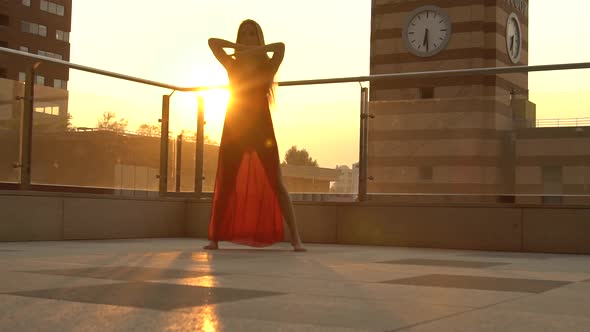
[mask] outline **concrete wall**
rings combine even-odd
[[[384,202],[353,203],[305,202],[296,202],[295,207],[302,240],[307,243],[349,244],[483,250],[565,253],[581,253],[590,254],[590,206],[548,206],[513,204],[411,204]],[[111,196],[68,194],[0,192],[0,241],[17,241],[173,237],[207,238],[211,202],[188,199],[130,198]],[[287,230],[286,241],[290,237]]]
[[[574,208],[530,208],[523,211],[523,246],[527,251],[534,252],[544,252],[567,253],[590,254],[590,208],[572,209]]]
[[[364,204],[346,203],[313,203],[295,202],[295,208],[302,240],[307,243],[323,243],[395,246],[502,251],[544,252],[567,253],[590,253],[590,242],[587,237],[590,232],[590,206],[554,207],[544,207],[529,205],[474,204],[469,205],[451,204],[435,204],[369,203]],[[210,202],[187,202],[187,237],[206,238],[209,219]]]
[[[0,241],[70,240],[75,239],[103,239],[126,238],[159,237],[180,237],[185,235],[185,204],[183,200],[161,199],[144,199],[109,196],[35,193],[27,194],[0,193]]]

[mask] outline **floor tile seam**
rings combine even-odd
[[[305,291],[301,292],[295,292],[286,290],[288,291],[269,291],[272,292],[276,292],[277,294],[272,296],[304,296],[318,298],[344,299],[355,300],[362,302],[383,303],[389,303],[394,299],[376,299],[373,297],[356,297],[343,295],[325,294],[319,294],[316,292],[309,292]],[[404,300],[405,302],[412,303],[416,303],[435,306],[455,308],[464,308],[477,309],[482,307],[477,306],[463,305],[458,305],[443,303],[437,303],[429,301],[418,301]],[[524,293],[520,292],[510,292],[517,294],[536,295],[534,294]],[[231,287],[216,287],[219,288],[227,288],[236,289]],[[246,290],[259,290],[257,289],[253,289],[247,288]],[[154,283],[160,283],[162,282],[148,281]],[[205,287],[204,285],[199,287]]]
[[[396,332],[405,330],[416,327],[422,325],[431,323],[459,316],[478,311],[483,310],[489,309],[495,306],[519,300],[528,297],[536,295],[537,294],[529,294],[514,298],[490,304],[484,306],[478,307],[460,312],[455,313],[424,321],[412,324],[402,327],[390,330],[384,332]]]
[[[381,284],[383,281],[367,281],[352,279],[348,279],[344,280],[340,279],[338,280],[322,278],[297,277],[292,277],[290,276],[280,275],[258,274],[254,273],[227,273],[233,275],[242,275],[254,277],[266,277],[270,278],[293,279],[297,280],[300,279],[308,280],[325,281],[332,281],[330,282],[339,281],[344,281],[352,283],[367,284]]]
[[[527,311],[527,307],[522,307],[524,308],[519,308],[518,310],[510,309],[488,308],[492,311],[500,313],[508,312],[512,312],[516,311],[522,313],[534,314],[541,315],[554,315],[575,318],[582,318],[587,319],[590,323],[590,313],[588,314],[577,314],[565,313],[551,312],[535,311],[528,309]]]
[[[90,287],[99,286],[106,286],[119,285],[129,283],[135,283],[139,282],[144,283],[148,283],[143,281],[129,281],[106,279],[91,279],[87,278],[84,280],[108,280],[114,282],[110,282],[91,284],[93,283],[72,286],[56,287],[55,286],[47,288],[21,290],[17,291],[3,292],[0,291],[0,295],[18,295],[18,293],[27,293],[41,291],[54,291],[71,289],[78,288]]]
[[[244,299],[241,299],[211,304],[205,304],[188,307],[184,307],[168,310],[163,310],[144,307],[130,307],[139,311],[144,310],[169,313],[192,313],[197,308],[213,307],[213,308],[225,305],[226,304],[234,304],[238,302],[242,302],[256,300],[260,298],[248,298]],[[0,293],[0,296],[15,297],[15,298],[28,299],[34,301],[56,301],[66,304],[70,304],[74,303],[82,305],[93,305],[114,307],[129,308],[129,306],[125,306],[113,304],[85,302],[81,302],[52,298],[38,297],[23,295],[16,293]],[[479,307],[464,306],[441,304],[419,301],[415,303],[426,305],[449,308],[466,309],[469,309],[461,312],[468,312],[481,308]],[[330,298],[337,299],[342,298],[356,300],[361,300],[358,302],[368,302],[361,299],[343,296],[327,296],[307,295],[306,296],[321,298]],[[302,295],[300,294],[277,292],[274,294],[268,295],[264,297],[284,297],[294,295]],[[371,303],[389,303],[392,301],[380,300],[370,300]],[[45,289],[49,291],[54,289]]]
[[[361,302],[378,303],[391,303],[393,299],[378,299],[367,297],[367,298],[347,296],[342,295],[325,295],[310,293],[298,293],[286,292],[283,296],[287,295],[304,296],[318,298],[343,299],[356,300]],[[415,301],[405,300],[402,302],[413,303],[442,307],[457,308],[464,308],[475,309],[480,308],[476,306],[457,305],[437,303],[433,303],[428,301]],[[395,301],[398,303],[400,301]]]
[[[153,281],[172,280],[178,280],[212,276],[237,276],[241,275],[253,277],[258,277],[301,280],[328,281],[336,282],[343,281],[347,283],[358,284],[388,284],[389,281],[394,281],[399,279],[384,280],[380,281],[369,281],[352,279],[338,280],[323,278],[298,277],[294,277],[283,275],[262,274],[256,273],[224,272],[217,272],[209,273],[196,270],[187,270],[175,269],[177,270],[203,273],[204,275],[192,277],[157,279],[145,279]],[[39,275],[59,276],[86,279],[97,279],[102,280],[106,279],[111,280],[120,280],[122,279],[101,278],[59,274],[50,274],[34,271],[11,270],[7,270],[7,272],[25,273]],[[548,279],[535,279],[530,280],[547,281],[555,281],[564,282],[569,284],[578,283],[586,283],[590,282],[590,279],[579,280],[575,281],[569,280],[556,280],[556,278]],[[114,266],[107,266],[103,265],[99,266],[89,266],[98,268],[111,267],[130,267],[126,265],[122,266],[118,265]],[[497,278],[518,279],[531,279],[529,278],[518,278],[503,276]],[[493,276],[489,276],[471,275],[474,277],[485,277],[496,278]],[[131,266],[136,267],[154,268],[155,267],[137,266]],[[417,277],[431,275],[429,274],[415,276]],[[456,275],[460,277],[465,275]],[[456,274],[448,274],[454,276]],[[400,279],[406,278],[405,276]]]
[[[517,277],[495,276],[481,275],[473,275],[455,274],[433,273],[429,273],[420,275],[406,278],[386,280],[379,283],[392,284],[397,285],[393,281],[398,281],[406,279],[413,279],[423,277],[443,276],[444,277],[459,277],[489,279],[504,279],[509,280],[528,281],[551,282],[564,283],[564,285],[556,287],[557,288],[563,287],[571,284],[583,282],[583,281],[560,280],[552,279],[537,279],[529,277],[525,278]],[[428,287],[428,285],[424,285],[418,284],[415,285],[411,284],[404,284],[402,283],[398,285],[423,286]],[[434,287],[443,287],[441,286],[431,286]],[[455,287],[447,287],[450,288],[457,288]],[[519,292],[522,293],[529,293],[527,292]],[[547,292],[544,291],[540,293]]]
[[[86,306],[98,306],[116,308],[120,308],[128,310],[130,309],[138,311],[147,311],[167,314],[168,313],[187,313],[186,311],[182,312],[181,308],[169,310],[163,309],[157,309],[145,307],[129,306],[113,304],[104,303],[82,302],[52,298],[40,297],[29,296],[17,294],[8,294],[0,293],[0,295],[24,299],[28,299],[34,301],[52,301],[59,302],[65,304],[72,304]],[[215,306],[219,305],[224,303],[217,303],[215,304],[207,304],[198,306],[186,307],[193,310],[198,307]],[[235,302],[241,300],[230,301]],[[51,288],[46,290],[52,290]]]

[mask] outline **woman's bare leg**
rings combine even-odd
[[[303,246],[298,230],[292,202],[282,180],[282,176],[279,167],[278,178],[278,196],[280,207],[282,211],[285,221],[289,228],[291,234],[294,251],[307,251]]]
[[[223,151],[220,147],[219,165],[225,166],[222,168],[218,166],[216,176],[221,178],[222,183],[216,184],[214,195],[218,194],[221,196],[225,194],[222,190],[235,187],[236,176],[241,160],[234,157],[235,154],[227,150],[227,146],[224,146]],[[216,250],[220,248],[217,240],[211,240],[210,238],[209,243],[202,249],[211,250]],[[223,220],[223,215],[228,212],[226,206],[215,206],[217,212],[216,213],[221,215],[220,219]],[[208,228],[215,227],[211,220]],[[210,213],[214,213],[213,209]],[[218,204],[222,204],[219,201]]]

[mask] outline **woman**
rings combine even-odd
[[[298,232],[292,204],[287,191],[282,181],[278,152],[269,106],[273,101],[273,85],[274,77],[284,57],[284,43],[265,44],[262,30],[254,20],[245,20],[239,27],[236,43],[214,38],[209,40],[209,45],[214,55],[227,71],[230,83],[231,96],[227,111],[220,145],[218,166],[209,229],[209,243],[204,249],[218,249],[218,241],[226,241],[258,247],[267,246],[283,240],[283,217],[289,226],[294,250],[304,251]],[[223,48],[235,49],[234,54],[228,55]],[[266,53],[273,53],[271,58]]]

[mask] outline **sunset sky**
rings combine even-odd
[[[71,39],[71,62],[181,86],[192,86],[228,83],[225,72],[212,55],[207,45],[207,38],[214,37],[234,40],[239,23],[247,17],[258,21],[263,28],[267,42],[283,41],[286,45],[286,56],[277,77],[278,81],[365,75],[369,74],[370,19],[371,1],[313,0],[286,1],[254,0],[247,1],[233,0],[199,1],[195,0],[117,0],[83,1],[74,0]],[[331,168],[338,164],[350,165],[358,159],[358,127],[359,83],[302,87],[286,87],[278,89],[276,108],[273,115],[281,156],[292,144],[306,149],[322,166]],[[135,130],[142,123],[156,124],[160,114],[162,95],[172,91],[71,71],[69,85],[72,113],[75,125],[93,127],[103,111],[112,111],[129,121],[129,130]],[[537,1],[530,2],[529,61],[531,65],[589,61],[590,45],[584,37],[590,30],[585,23],[590,4],[585,0]],[[529,80],[532,101],[538,104],[538,118],[586,117],[588,103],[584,97],[590,89],[590,76],[585,70],[531,74]],[[195,128],[195,103],[193,94],[176,92],[173,96],[171,122],[174,133]],[[223,118],[225,94],[218,92],[208,96],[206,133],[214,140],[219,141]]]

